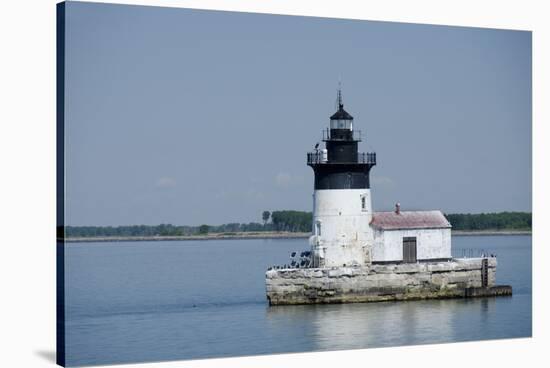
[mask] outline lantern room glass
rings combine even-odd
[[[333,129],[345,129],[352,130],[352,120],[344,119],[335,119],[330,121],[330,128]]]

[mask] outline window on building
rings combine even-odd
[[[361,207],[362,211],[367,211],[366,202],[366,197],[367,196],[363,195],[361,197]]]
[[[317,236],[321,236],[321,222],[319,221],[317,221],[315,225],[315,232]]]

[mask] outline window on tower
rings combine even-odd
[[[317,236],[321,236],[321,223],[320,221],[316,221],[315,226],[315,233]]]

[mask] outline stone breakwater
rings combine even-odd
[[[406,264],[377,264],[361,267],[349,267],[270,270],[266,272],[266,285],[267,299],[271,305],[312,304],[369,302],[402,300],[456,298],[490,296],[511,295],[512,291],[511,286],[495,286],[495,279],[497,262],[495,258],[488,258],[484,269],[482,258],[470,258],[436,262],[426,262]]]

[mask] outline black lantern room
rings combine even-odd
[[[325,149],[317,149],[307,154],[307,163],[314,170],[315,178],[315,190],[326,189],[353,189],[370,188],[369,175],[370,170],[376,163],[376,153],[358,153],[358,144],[361,140],[361,132],[353,130],[353,117],[344,108],[341,90],[340,88],[337,95],[338,109],[330,118],[330,126],[323,133],[323,140],[325,144]]]

